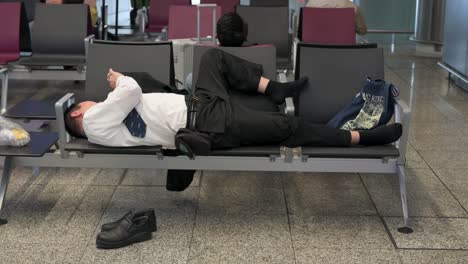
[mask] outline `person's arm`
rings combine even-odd
[[[365,19],[359,7],[356,7],[355,10],[355,18],[356,32],[361,35],[365,35],[367,32],[367,28]]]
[[[121,123],[138,103],[139,103],[142,95],[142,91],[139,85],[133,78],[126,76],[122,75],[116,78],[115,87],[113,91],[109,93],[105,101],[101,103],[108,110],[117,113],[113,115],[118,123]]]
[[[125,145],[122,139],[123,120],[124,120],[140,101],[142,94],[141,89],[135,80],[130,77],[121,75],[116,78],[114,89],[103,102],[99,103],[90,109],[85,115],[83,121],[83,126],[87,137],[90,142],[107,146],[121,146]],[[108,81],[112,84],[111,80]]]

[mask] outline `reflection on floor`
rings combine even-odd
[[[414,57],[414,44],[399,44],[393,54],[390,45],[382,44],[386,51],[386,79],[400,87],[403,98],[408,99],[412,86],[414,97],[414,114],[412,122],[408,163],[411,224],[416,232],[408,236],[395,231],[402,224],[397,178],[384,175],[264,172],[260,173],[211,171],[199,172],[192,186],[183,193],[171,193],[164,190],[165,172],[157,170],[63,169],[43,168],[39,177],[33,177],[30,168],[15,168],[6,201],[5,215],[10,223],[0,227],[0,263],[279,263],[468,263],[468,116],[468,94],[447,81],[447,73],[436,66],[437,59]],[[121,216],[127,209],[156,207],[159,228],[151,241],[118,250],[108,251],[97,250],[93,241],[101,224]],[[27,97],[38,99],[57,98],[65,92],[81,92],[84,84],[64,81],[11,81],[10,106]]]

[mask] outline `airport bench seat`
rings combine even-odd
[[[57,142],[58,138],[58,134],[51,132],[29,132],[31,139],[30,143],[26,146],[20,147],[0,146],[0,156],[7,156],[36,157],[40,157],[49,151],[52,146]]]
[[[51,56],[43,55],[39,55],[30,57],[22,58],[18,61],[18,64],[21,65],[33,67],[36,66],[77,66],[86,64],[86,59],[84,55],[77,55],[75,56],[66,54],[68,55],[49,55]]]
[[[219,150],[215,150],[205,156],[197,155],[192,159],[172,150],[164,150],[159,146],[119,148],[106,147],[88,143],[86,139],[72,138],[65,130],[64,112],[75,102],[74,95],[70,93],[61,98],[55,105],[59,135],[56,148],[48,149],[46,154],[41,158],[5,154],[4,170],[0,186],[0,208],[13,166],[70,167],[97,168],[125,168],[183,170],[234,170],[257,171],[312,172],[375,173],[397,174],[399,179],[404,225],[408,226],[408,214],[406,184],[405,160],[411,110],[404,102],[397,100],[395,106],[395,121],[403,123],[403,134],[400,140],[394,144],[382,146],[337,148],[329,147],[303,147],[294,149],[278,146],[253,146]],[[360,84],[367,75],[373,78],[383,78],[383,50],[372,44],[347,46],[326,46],[299,43],[298,47],[296,79],[306,75],[309,79],[309,85],[301,93],[300,97],[295,99],[296,115],[315,123],[324,123],[352,99],[359,90]],[[106,81],[102,77],[110,65],[116,65],[124,71],[135,72],[150,69],[154,72],[146,72],[154,78],[168,84],[174,84],[174,74],[172,56],[172,44],[168,42],[135,44],[131,43],[115,43],[102,41],[91,44],[89,54],[95,54],[88,58],[88,65],[86,91],[90,98],[100,100],[106,95],[104,91],[95,91],[106,86],[97,84]],[[99,52],[103,50],[112,50],[119,55],[110,57]],[[144,65],[136,58],[140,56],[150,58]],[[409,228],[400,232],[412,232]],[[158,59],[151,59],[153,55]]]
[[[322,158],[378,158],[399,157],[399,151],[394,145],[384,145],[386,146],[352,147],[345,148],[333,147],[302,147],[302,155],[307,157]],[[153,155],[157,154],[166,155],[165,150],[160,146],[121,147],[107,147],[91,143],[82,138],[72,140],[65,145],[65,150],[70,151],[75,151],[84,153],[107,154]],[[210,153],[210,156],[241,156],[250,157],[248,156],[262,157],[277,156],[281,154],[280,147],[276,145],[271,146],[249,146],[225,149],[215,150]],[[173,154],[169,154],[171,157]]]
[[[70,5],[54,5],[38,3],[35,6],[35,12],[34,29],[31,33],[31,43],[32,55],[29,57],[23,57],[18,60],[8,64],[8,71],[2,86],[2,90],[1,113],[6,112],[8,89],[8,79],[67,80],[84,80],[84,66],[86,63],[86,43],[88,38],[89,10],[88,6],[84,4]],[[19,118],[21,114],[25,117],[32,116],[34,112],[20,112],[17,107],[15,115]],[[23,39],[29,40],[29,29],[25,29],[25,36],[21,33]],[[64,69],[54,66],[69,67]],[[25,16],[21,16],[24,20]]]

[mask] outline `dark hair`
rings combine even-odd
[[[233,12],[225,13],[218,21],[216,30],[217,30],[218,39],[222,47],[223,46],[240,47],[246,41],[247,35],[247,26],[239,15]]]
[[[65,113],[65,127],[67,131],[70,135],[74,137],[83,138],[86,136],[82,134],[81,128],[79,123],[76,119],[71,116],[72,112],[77,110],[81,107],[80,106],[79,104],[72,104],[67,110]]]

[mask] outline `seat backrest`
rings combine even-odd
[[[169,16],[169,6],[174,5],[178,5],[191,6],[191,0],[151,0],[150,4],[149,15],[149,23],[148,32],[159,32],[166,26],[168,26]]]
[[[34,5],[36,1],[23,0],[22,1],[16,0],[0,0],[0,3],[16,3],[21,2],[20,19],[19,43],[19,47],[21,52],[31,52],[31,41],[29,23],[28,13],[27,9],[29,4],[29,6]],[[7,12],[9,10],[5,9],[4,8],[3,12]],[[7,17],[4,16],[5,20]],[[3,32],[0,32],[0,36],[1,34]],[[2,27],[1,24],[0,27]]]
[[[216,4],[220,6],[221,6],[222,12],[223,15],[230,12],[235,12],[235,10],[236,6],[240,4],[240,1],[238,0],[200,0],[200,3],[203,4]]]
[[[85,51],[84,38],[86,38],[88,29],[88,6],[84,4],[57,5],[37,3],[36,5],[35,20],[31,38],[32,44],[32,50],[34,55],[51,55],[58,56],[76,55],[85,56]]]
[[[178,6],[172,5],[169,9],[168,39],[181,39],[192,38],[197,37],[197,6]],[[213,22],[213,8],[200,8],[200,37],[213,36],[213,29],[214,25],[221,16],[221,7],[217,5],[216,10],[216,18]]]
[[[377,44],[344,45],[340,46],[323,45],[299,43],[297,47],[296,69],[295,76],[296,79],[306,76],[309,78],[308,85],[295,99],[296,114],[311,122],[324,124],[330,120],[333,116],[350,102],[360,90],[364,81],[369,77],[373,79],[384,79],[384,60],[382,48],[377,48]]]
[[[301,41],[307,43],[327,44],[334,45],[351,45],[356,43],[355,32],[354,8],[312,8],[306,7],[302,9],[301,16],[302,16],[301,21],[302,36]]]
[[[20,22],[21,4],[18,2],[13,3],[0,3],[0,64],[6,64],[7,62],[14,61],[19,59],[20,45]]]
[[[40,2],[40,0],[0,0],[0,3],[9,2],[19,2],[24,3],[26,14],[27,23],[33,20],[34,20],[35,4]]]
[[[289,6],[289,0],[250,0],[250,6],[255,6],[272,7]]]
[[[262,45],[247,47],[224,47],[208,45],[194,45],[193,62],[193,74],[192,81],[193,89],[195,89],[200,69],[201,58],[205,52],[213,48],[217,48],[248,61],[263,65],[263,76],[276,81],[276,51],[274,46],[270,45]],[[242,100],[243,104],[253,109],[267,111],[277,111],[278,109],[276,104],[272,102],[269,98],[263,95],[248,95],[232,90],[231,92],[231,96],[240,100]]]
[[[291,52],[289,30],[289,11],[288,7],[262,7],[242,6],[238,6],[236,10],[239,15],[243,18],[244,22],[248,24],[248,33],[247,40],[252,43],[260,44],[271,44],[275,46],[278,57],[289,58]]]
[[[35,8],[36,4],[40,2],[40,0],[23,0],[21,1],[25,3],[26,12],[27,14],[28,22],[29,22],[34,20],[35,10]]]
[[[175,86],[172,42],[117,42],[96,40],[90,44],[88,49],[86,79],[85,92],[85,97],[89,100],[94,100],[99,101],[104,100],[110,91],[106,78],[109,68],[113,69],[120,72],[146,72],[154,78],[165,84]]]

